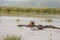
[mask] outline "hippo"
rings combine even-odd
[[[35,22],[33,21],[29,21],[31,22],[27,25],[20,25],[19,23],[18,27],[22,26],[31,27],[36,27]]]
[[[56,29],[60,29],[59,27],[57,27],[50,25],[45,25],[44,28],[51,28]]]
[[[44,26],[40,24],[38,25],[37,26],[38,30],[43,30]]]
[[[20,25],[19,23],[18,27],[24,27],[22,26],[33,28],[35,27],[39,30],[43,30],[45,28],[51,28],[56,29],[60,29],[59,27],[57,27],[50,25],[46,25],[44,26],[40,24],[39,25],[35,25],[35,22],[33,21],[29,21],[31,22],[27,25]]]

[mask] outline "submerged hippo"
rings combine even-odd
[[[44,28],[51,28],[56,29],[60,29],[59,27],[57,27],[50,25],[45,25]]]
[[[34,21],[30,21],[30,23],[26,26],[29,27],[35,27],[35,22]]]
[[[33,21],[29,21],[31,22],[27,25],[18,25],[18,27],[22,26],[31,27],[36,27],[35,22]]]
[[[41,25],[37,25],[37,27],[39,30],[43,30],[44,26],[40,24]]]
[[[27,25],[18,25],[18,27],[22,27],[23,26],[33,28],[35,27],[39,30],[43,30],[45,28],[51,28],[56,29],[60,29],[59,27],[57,27],[50,25],[46,25],[44,26],[40,24],[39,25],[35,25],[35,22],[33,21],[29,21],[31,22]]]

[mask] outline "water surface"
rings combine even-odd
[[[47,18],[35,18],[23,17],[15,17],[7,16],[4,16],[0,17],[0,39],[2,40],[2,37],[5,35],[14,35],[12,34],[20,36],[21,35],[22,35],[22,39],[27,40],[50,40],[51,36],[50,38],[50,34],[52,34],[52,40],[60,40],[60,30],[56,29],[51,29],[37,30],[33,31],[35,30],[31,30],[31,28],[24,27],[20,28],[17,27],[18,24],[26,24],[26,25],[31,21],[35,21],[35,22],[36,25],[40,24],[45,25],[52,25],[58,27],[60,27],[60,18],[52,18],[53,21],[51,22],[47,22],[43,21]],[[18,18],[21,20],[19,22],[15,20],[19,19]]]

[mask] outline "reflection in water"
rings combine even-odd
[[[19,36],[22,35],[22,38],[25,40],[41,40],[39,39],[44,40],[48,40],[50,37],[50,33],[52,33],[52,40],[60,40],[60,30],[55,29],[53,30],[54,29],[49,29],[39,30],[35,31],[31,30],[31,28],[24,27],[20,28],[17,27],[18,23],[16,20],[18,17],[11,17],[4,16],[0,17],[1,22],[0,23],[0,38],[5,35],[7,34],[8,35],[15,34]],[[36,26],[37,25],[39,24],[46,25],[53,25],[57,27],[60,27],[60,19],[52,18],[53,22],[48,22],[42,21],[41,22],[42,18],[33,18],[23,17],[18,18],[20,19],[19,24],[25,24],[25,25],[29,23],[31,21],[35,21]],[[45,21],[45,18],[44,19]]]

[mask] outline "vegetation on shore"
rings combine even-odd
[[[0,6],[0,14],[6,14],[10,15],[8,14],[13,15],[19,15],[19,14],[23,15],[21,14],[26,15],[30,15],[37,14],[35,15],[44,14],[60,14],[60,8],[32,8],[34,7],[30,8],[18,7],[12,7]]]
[[[3,39],[4,40],[22,40],[20,35],[20,37],[18,36],[16,36],[12,35],[14,36],[10,35],[6,35]]]
[[[49,18],[44,20],[47,22],[52,22],[53,20]]]

